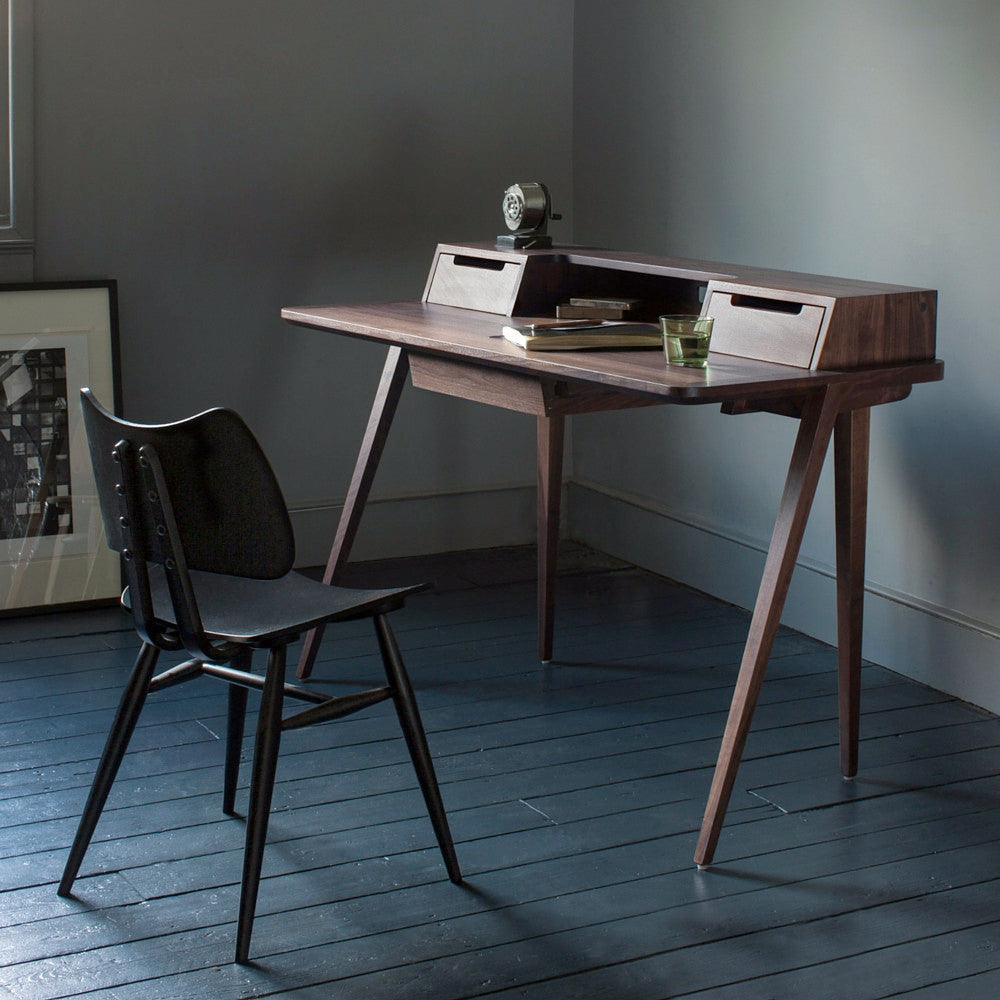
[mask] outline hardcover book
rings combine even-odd
[[[575,350],[605,348],[658,348],[662,346],[662,336],[657,324],[609,321],[590,323],[538,323],[503,327],[503,337],[510,342],[527,350]]]

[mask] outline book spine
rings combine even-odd
[[[557,318],[563,319],[568,318],[611,319],[626,319],[630,311],[619,307],[597,306],[585,306],[570,304],[557,304],[556,309]]]

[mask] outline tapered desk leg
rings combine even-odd
[[[538,650],[540,661],[545,662],[551,661],[553,646],[555,594],[557,568],[565,417],[561,415],[538,417],[537,433],[538,489],[537,497],[538,595]]]
[[[853,777],[857,774],[860,704],[860,673],[861,669],[870,423],[870,410],[866,408],[841,413],[837,418],[834,435],[836,519],[836,538],[840,747],[841,770],[844,777]]]
[[[325,584],[334,584],[349,557],[361,518],[409,370],[408,355],[399,347],[394,346],[389,348],[381,379],[376,394],[323,578]],[[310,675],[324,630],[320,627],[307,632],[296,675],[303,679]]]
[[[838,387],[831,387],[805,404],[770,545],[712,784],[694,859],[699,866],[708,866],[712,861],[761,686],[824,459],[842,396]]]

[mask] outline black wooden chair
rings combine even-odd
[[[121,601],[131,611],[142,644],[110,731],[58,890],[60,895],[69,895],[148,693],[203,675],[217,676],[230,684],[223,812],[233,814],[248,688],[262,690],[253,760],[236,943],[236,962],[247,962],[281,732],[349,714],[390,698],[394,703],[450,879],[458,883],[461,875],[414,695],[386,615],[420,587],[386,590],[361,590],[327,586],[293,572],[294,542],[285,503],[270,465],[246,424],[231,410],[213,409],[174,424],[142,425],[124,421],[105,410],[88,389],[83,389],[83,413],[109,545],[123,556],[127,585]],[[344,696],[332,696],[284,683],[286,646],[313,626],[362,618],[372,618],[388,684]],[[161,651],[184,651],[192,658],[157,675],[152,673]],[[284,695],[314,703],[310,707],[282,719]],[[250,672],[254,649],[269,651],[265,675]]]

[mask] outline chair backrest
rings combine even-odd
[[[194,570],[261,579],[278,578],[290,570],[294,560],[294,536],[278,481],[255,437],[240,417],[230,409],[216,408],[175,423],[148,425],[126,421],[107,411],[87,388],[82,390],[83,415],[108,544],[124,556],[133,610],[141,632],[158,645],[176,645],[156,631],[150,598],[147,563],[164,566],[181,635],[179,644],[208,659],[216,658],[207,647],[187,571]]]

